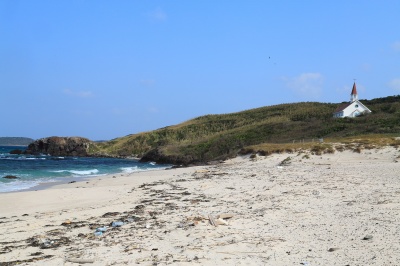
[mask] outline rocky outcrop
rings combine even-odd
[[[11,175],[7,175],[2,178],[7,179],[18,179],[18,177],[16,176]]]
[[[167,155],[163,154],[161,150],[157,148],[152,150],[151,150],[144,155],[140,160],[140,162],[154,162],[162,164],[182,165],[186,166],[194,164],[198,164],[201,163],[192,156],[188,155]]]
[[[10,154],[19,155],[23,153],[23,151],[19,149],[14,149],[16,150],[12,150],[9,152]]]
[[[53,156],[79,156],[83,157],[88,156],[89,146],[91,142],[89,139],[78,137],[50,137],[46,138],[39,139],[30,144],[25,152],[27,154],[49,154]]]

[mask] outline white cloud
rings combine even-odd
[[[397,52],[400,52],[400,41],[397,41],[392,44],[392,49]]]
[[[147,16],[153,20],[158,21],[166,21],[167,19],[167,14],[159,7],[154,10],[148,13],[147,12]]]
[[[319,73],[303,73],[298,76],[291,78],[284,78],[285,83],[286,81],[286,86],[291,89],[298,94],[299,94],[305,98],[310,99],[320,98],[319,97],[322,91],[323,80],[323,76]]]
[[[389,87],[394,90],[400,91],[400,78],[394,78],[396,79],[392,79],[388,84]]]
[[[89,91],[75,91],[68,89],[63,90],[64,94],[75,97],[84,98],[88,98],[93,96],[93,93]]]

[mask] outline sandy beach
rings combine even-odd
[[[54,186],[41,190],[0,194],[0,265],[168,265],[392,265],[398,265],[400,258],[400,167],[399,150],[392,147],[364,150],[359,153],[351,151],[336,152],[332,154],[315,155],[308,153],[275,154],[269,156],[239,157],[213,165],[106,176]]]

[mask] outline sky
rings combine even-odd
[[[52,136],[80,136],[95,140],[106,140],[177,124],[202,115],[230,113],[275,104],[313,101],[335,103],[349,101],[352,86],[355,79],[360,100],[400,95],[400,1],[344,0],[329,1],[311,0],[300,1],[230,0],[111,1],[93,0],[62,1],[0,0],[0,124],[0,136],[29,137],[35,139]]]

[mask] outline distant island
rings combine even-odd
[[[0,137],[0,146],[26,146],[33,142],[34,140],[34,139],[23,137]]]

